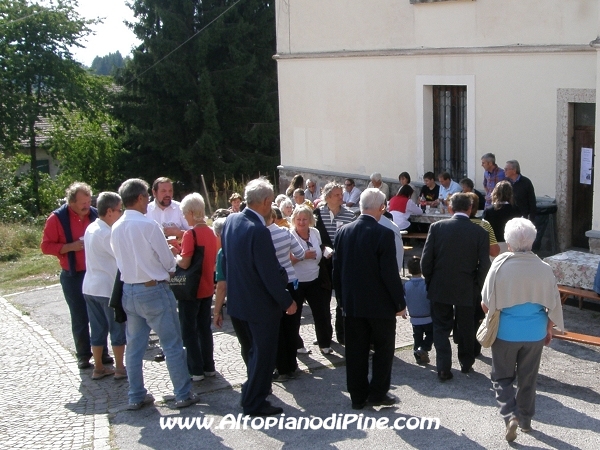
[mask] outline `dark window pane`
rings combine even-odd
[[[434,173],[438,174],[445,171],[449,172],[454,180],[458,180],[467,176],[467,145],[466,86],[433,86],[433,131]]]

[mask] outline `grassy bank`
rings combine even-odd
[[[59,264],[56,258],[52,256],[42,255],[39,248],[43,226],[30,226],[18,224],[0,224],[0,295],[4,295],[58,283]]]

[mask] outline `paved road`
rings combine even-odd
[[[97,382],[90,379],[91,370],[77,370],[70,330],[68,311],[59,286],[0,298],[1,341],[0,392],[4,401],[0,403],[0,448],[178,449],[227,447],[238,448],[366,448],[372,446],[410,448],[505,448],[502,422],[498,414],[489,380],[490,354],[488,349],[476,362],[474,374],[464,375],[456,371],[454,380],[441,384],[437,380],[433,366],[421,367],[414,364],[412,353],[406,346],[412,339],[410,326],[406,321],[398,320],[397,349],[392,380],[392,392],[401,402],[394,408],[367,408],[344,430],[309,429],[305,430],[284,429],[285,420],[311,421],[314,428],[327,418],[353,420],[349,398],[345,388],[345,370],[343,366],[343,347],[334,344],[335,354],[325,357],[311,344],[315,336],[308,306],[301,334],[314,353],[299,357],[304,372],[298,379],[282,384],[274,384],[272,402],[283,407],[282,429],[263,430],[218,428],[222,420],[238,419],[240,383],[244,380],[244,366],[228,320],[223,331],[215,332],[215,351],[218,377],[194,383],[194,390],[201,393],[202,403],[181,411],[172,409],[171,388],[165,364],[152,361],[156,349],[150,344],[146,355],[145,368],[146,385],[158,400],[155,406],[133,412],[125,410],[127,383],[106,378]],[[534,430],[530,435],[519,434],[517,443],[535,448],[597,449],[600,426],[600,352],[594,348],[556,341],[544,352],[540,373]],[[411,417],[437,417],[440,421],[439,430],[360,429],[357,421],[388,420],[388,425],[415,423]],[[598,332],[600,316],[597,312],[565,307],[566,323],[574,331]],[[161,429],[161,420],[198,417],[214,421],[210,429]]]

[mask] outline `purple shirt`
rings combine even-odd
[[[484,171],[484,177],[483,184],[485,191],[485,206],[486,208],[492,205],[491,195],[494,188],[496,184],[506,178],[505,173],[503,169],[496,165],[492,171]]]

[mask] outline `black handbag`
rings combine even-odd
[[[192,301],[197,299],[197,293],[201,278],[204,255],[204,246],[200,246],[196,245],[196,236],[195,231],[192,227],[192,231],[195,247],[190,266],[186,269],[176,266],[175,274],[171,279],[169,283],[171,289],[175,297],[179,301]]]
[[[331,278],[332,270],[332,263],[331,259],[326,258],[322,257],[319,263],[319,272],[318,279],[320,283],[320,288],[327,290],[332,290],[332,276]]]
[[[127,316],[124,310],[122,305],[123,285],[124,284],[121,280],[121,273],[118,269],[113,286],[111,297],[109,302],[109,306],[114,309],[114,315],[116,323],[123,323],[127,321]]]

